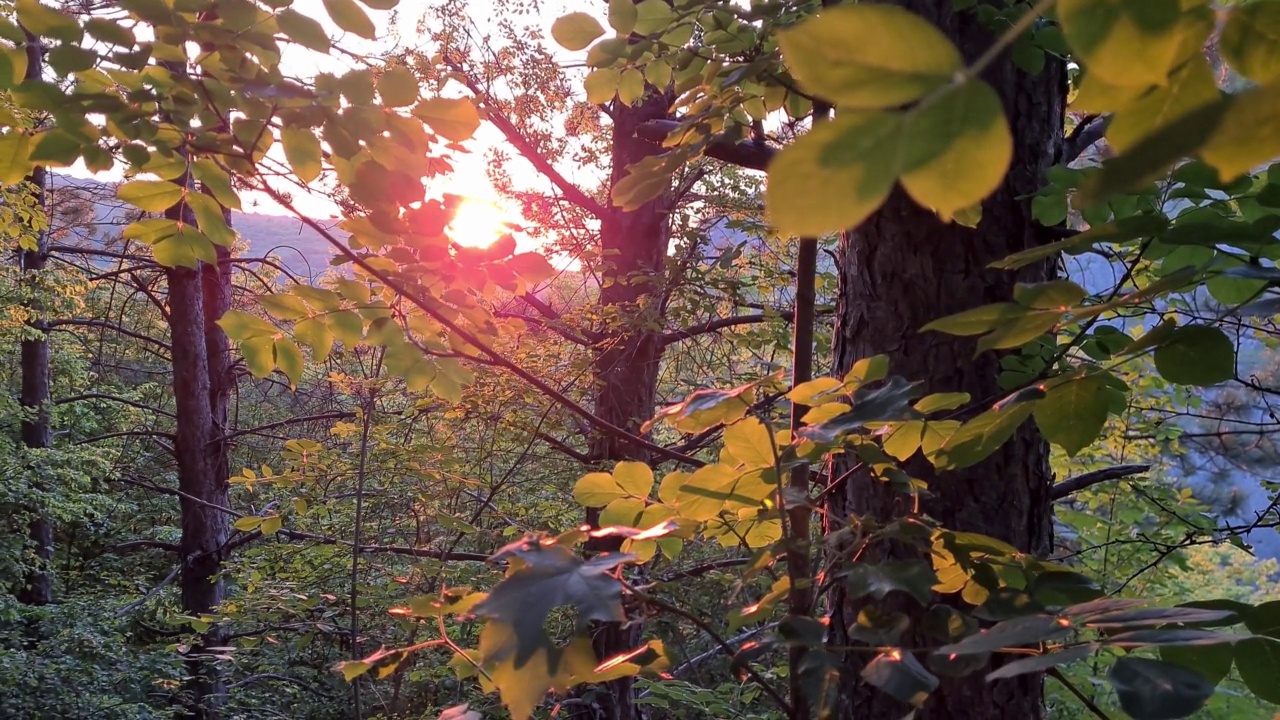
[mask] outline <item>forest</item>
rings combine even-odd
[[[821,720],[1250,720],[1280,715],[1280,0],[0,0],[0,567],[0,719],[44,719]]]

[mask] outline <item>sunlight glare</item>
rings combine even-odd
[[[448,228],[450,238],[459,245],[479,248],[488,247],[503,235],[513,232],[507,224],[513,222],[509,215],[494,203],[474,198],[464,198],[460,203]]]

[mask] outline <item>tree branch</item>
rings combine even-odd
[[[702,155],[747,169],[766,171],[769,163],[777,152],[775,148],[762,142],[750,141],[735,141],[717,134],[708,140],[702,149]],[[678,120],[657,119],[648,121],[638,126],[636,134],[640,138],[658,143],[664,142],[671,133],[681,129],[684,125]]]
[[[171,349],[169,344],[160,340],[107,321],[94,319],[64,319],[47,322],[48,327],[52,329],[62,326],[80,326],[93,327],[110,330],[129,337],[153,344],[167,351]]]
[[[168,552],[179,552],[180,548],[178,544],[155,540],[136,540],[122,543],[109,548],[104,552],[112,554],[125,554],[136,550],[145,549],[159,549]]]
[[[1112,480],[1121,479],[1144,473],[1150,470],[1150,465],[1141,464],[1121,465],[1089,472],[1066,479],[1052,487],[1050,495],[1051,500],[1055,501],[1063,499],[1075,493],[1095,485]]]
[[[54,406],[88,400],[106,400],[126,405],[172,418],[177,417],[174,413],[136,401],[104,393],[86,393],[58,399],[51,401]]]
[[[1111,120],[1110,116],[1091,115],[1081,120],[1075,127],[1069,136],[1065,138],[1061,156],[1059,163],[1063,165],[1068,165],[1077,159],[1092,146],[1103,138]]]
[[[476,84],[462,66],[447,57],[443,62],[452,70],[468,89],[485,103],[488,109],[487,120],[500,131],[511,145],[546,178],[559,189],[566,199],[599,219],[604,219],[609,213],[608,209],[570,182],[547,160],[510,119],[500,113],[494,108],[491,95]]]
[[[151,589],[138,599],[124,606],[115,613],[114,617],[118,618],[123,616],[142,605],[152,597],[176,580],[180,573],[183,565],[179,564],[156,586]]]
[[[337,419],[345,419],[355,417],[355,413],[351,411],[333,411],[305,416],[297,416],[274,422],[250,428],[242,429],[224,435],[220,440],[227,441],[248,434],[259,434],[274,429],[290,425],[308,422]]]

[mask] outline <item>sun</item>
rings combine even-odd
[[[481,248],[490,246],[502,236],[512,232],[510,225],[515,223],[514,219],[504,210],[494,203],[480,199],[468,197],[461,200],[448,227],[449,236],[458,245]]]

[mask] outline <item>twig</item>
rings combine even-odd
[[[115,613],[114,617],[118,618],[122,617],[142,605],[164,588],[171,584],[176,580],[180,573],[183,565],[179,564],[156,586],[151,589],[138,599],[124,606]]]
[[[1075,493],[1106,481],[1126,478],[1149,471],[1151,466],[1146,464],[1134,464],[1132,465],[1120,465],[1089,472],[1069,478],[1053,486],[1050,494],[1051,500],[1055,501],[1063,499]]]
[[[1092,713],[1101,720],[1111,720],[1109,716],[1091,700],[1062,675],[1062,673],[1056,668],[1050,668],[1046,674],[1059,682],[1085,706]]]

